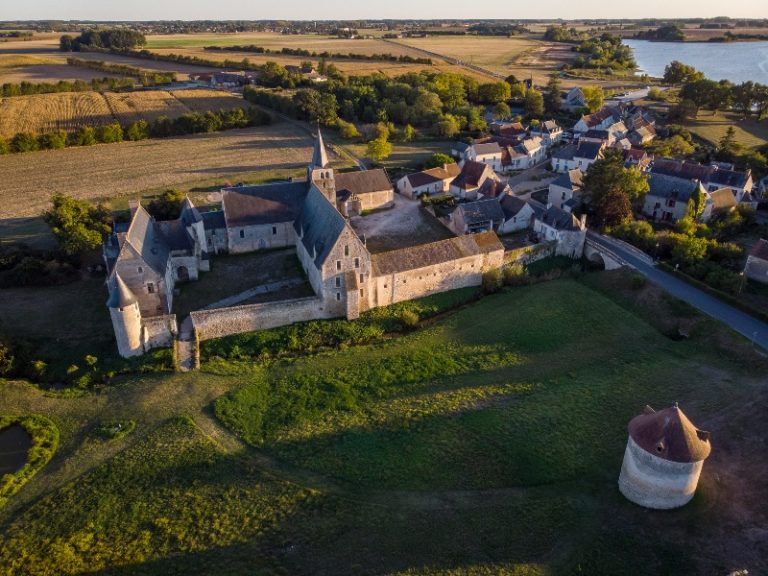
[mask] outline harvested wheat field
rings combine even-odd
[[[183,137],[132,142],[0,156],[0,219],[38,215],[48,207],[51,194],[59,192],[90,200],[102,200],[129,195],[139,196],[141,192],[218,178],[225,179],[262,173],[266,177],[278,170],[295,169],[305,166],[311,155],[312,138],[308,132],[287,122],[270,126]]]
[[[228,109],[247,106],[243,100],[225,92],[214,90],[185,90],[174,92],[159,90],[149,90],[125,93],[99,92],[60,93],[0,98],[0,136],[10,137],[19,132],[45,133],[58,129],[72,131],[81,125],[100,125],[115,121],[125,125],[139,119],[153,120],[163,115],[173,118],[189,112]]]

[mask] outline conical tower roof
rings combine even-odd
[[[313,155],[311,164],[313,168],[326,168],[329,163],[325,146],[321,131],[318,124],[317,135],[314,145]]]
[[[203,219],[201,215],[190,199],[188,194],[182,204],[181,213],[181,218],[184,223],[188,225],[194,223],[199,222]]]
[[[685,415],[676,403],[675,406],[657,412],[647,406],[644,413],[631,420],[628,427],[630,437],[644,450],[660,458],[671,461],[686,463],[702,461],[708,457],[711,451],[708,432],[699,430]]]
[[[115,273],[115,282],[106,305],[110,308],[122,308],[136,303],[137,301],[135,296],[122,279],[119,274]]]

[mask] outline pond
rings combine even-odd
[[[0,431],[0,476],[10,473],[14,473],[23,467],[27,460],[27,455],[32,443],[32,438],[21,425],[15,424]]]
[[[662,77],[666,66],[675,60],[691,65],[704,73],[706,77],[715,80],[727,79],[735,83],[739,83],[750,80],[768,85],[768,42],[695,43],[691,42],[654,42],[645,40],[625,39],[624,43],[632,48],[641,73],[646,73],[653,77]]]

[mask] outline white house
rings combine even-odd
[[[560,142],[563,137],[563,129],[559,126],[555,120],[549,120],[539,124],[539,125],[531,128],[530,133],[531,137],[540,137],[544,146],[550,147]]]
[[[552,170],[559,173],[564,173],[574,169],[578,168],[578,164],[575,158],[577,148],[577,144],[569,144],[553,152],[551,159]]]
[[[498,234],[507,234],[531,228],[535,217],[543,215],[543,210],[536,208],[531,202],[523,200],[512,195],[506,195],[501,199],[500,206],[504,215],[504,221],[498,229]]]
[[[566,203],[575,198],[580,199],[583,181],[583,172],[577,168],[568,171],[551,182],[549,186],[548,199],[548,204],[561,209],[566,209]]]
[[[764,239],[760,239],[753,247],[748,256],[744,270],[744,274],[748,278],[764,284],[768,284],[768,242]]]
[[[583,253],[587,229],[585,215],[578,219],[572,214],[553,206],[547,209],[541,217],[536,217],[534,223],[534,231],[541,241],[557,241],[556,254],[579,259]]]
[[[730,212],[736,208],[737,204],[736,198],[731,190],[727,188],[723,188],[718,190],[707,192],[704,209],[700,217],[701,222],[709,222],[715,215],[726,212]]]
[[[543,141],[539,136],[526,139],[514,146],[507,146],[502,162],[502,170],[507,172],[528,169],[543,161],[546,156],[546,148],[542,145]]]
[[[491,166],[483,163],[467,160],[462,167],[460,173],[450,182],[449,192],[456,197],[463,200],[473,200],[477,199],[480,189],[488,179],[499,180]]]
[[[603,157],[603,152],[606,146],[605,142],[584,141],[579,143],[574,154],[575,167],[579,168],[583,172],[588,171],[592,164]]]
[[[579,87],[575,87],[570,90],[566,95],[564,102],[564,107],[570,109],[582,108],[586,106],[586,99],[582,89]]]
[[[469,149],[467,155],[467,159],[477,162],[486,164],[492,167],[494,171],[500,172],[502,169],[502,149],[496,141],[474,143]]]
[[[593,129],[599,130],[603,130],[613,125],[621,120],[620,116],[616,110],[608,107],[605,107],[599,111],[589,115],[582,116],[580,120],[574,125],[573,129],[574,133],[583,133]]]
[[[453,163],[408,175],[401,178],[397,181],[397,188],[399,193],[411,199],[418,198],[424,194],[433,195],[445,193],[449,191],[451,181],[460,173],[460,169],[457,163]]]

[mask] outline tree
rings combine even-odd
[[[599,209],[602,205],[607,214],[608,209],[603,198],[617,199],[613,194],[618,193],[626,196],[630,204],[639,205],[649,189],[646,175],[640,172],[636,167],[625,168],[622,151],[610,149],[605,152],[604,158],[595,162],[584,177],[583,186],[585,193],[585,200],[588,200]]]
[[[678,61],[674,61],[665,67],[663,79],[664,83],[670,85],[681,85],[685,83],[703,79],[704,75],[693,67],[682,63]]]
[[[588,109],[591,114],[603,108],[605,97],[602,87],[598,86],[589,86],[581,88]]]
[[[125,133],[126,139],[130,141],[137,141],[147,139],[150,137],[150,127],[147,121],[142,119],[134,122],[129,125]]]
[[[695,102],[689,99],[682,99],[679,103],[672,111],[672,117],[682,121],[695,118],[698,113],[698,107]]]
[[[180,216],[182,205],[186,197],[185,193],[176,189],[168,189],[157,198],[153,199],[147,206],[147,211],[158,220],[162,221],[167,220],[175,220]]]
[[[2,155],[7,154],[11,152],[11,147],[8,141],[0,136],[0,155]]]
[[[415,132],[414,128],[410,124],[406,124],[403,130],[402,138],[404,142],[409,142],[413,140],[415,136]]]
[[[500,102],[494,106],[492,111],[494,119],[503,119],[511,117],[511,110],[508,104],[504,102]]]
[[[57,130],[40,136],[39,141],[40,148],[45,149],[62,149],[66,147],[67,141],[67,133],[62,130]]]
[[[123,139],[123,130],[119,123],[111,123],[97,127],[95,131],[95,137],[98,142],[105,143],[112,143],[121,142]]]
[[[524,108],[526,114],[530,117],[536,117],[541,116],[544,112],[544,99],[542,94],[534,88],[530,88],[525,95]]]
[[[546,103],[547,111],[553,114],[558,112],[561,107],[561,93],[562,87],[558,74],[551,75],[546,88]]]
[[[440,120],[434,124],[433,129],[436,136],[444,138],[450,138],[455,136],[459,132],[461,128],[459,120],[455,116],[449,115],[445,115],[440,118]]]
[[[731,91],[734,109],[739,111],[742,113],[742,117],[745,118],[752,113],[752,108],[756,98],[755,84],[751,81],[747,81],[733,87],[732,91]]]
[[[719,158],[728,161],[733,161],[740,153],[743,147],[736,141],[736,132],[734,126],[729,126],[724,135],[719,141],[717,152]]]
[[[341,137],[345,139],[351,139],[358,138],[360,134],[357,128],[354,123],[349,122],[339,119],[337,122]]]
[[[11,139],[11,146],[14,152],[25,152],[34,151],[39,149],[39,143],[36,135],[32,133],[18,133]]]
[[[331,93],[322,93],[313,89],[301,89],[294,95],[293,100],[300,118],[314,122],[318,121],[325,125],[333,125],[336,121],[338,117],[338,104],[335,95]]]
[[[53,207],[45,213],[44,218],[59,242],[61,247],[67,254],[74,255],[98,248],[102,243],[105,237],[110,231],[110,214],[102,205],[94,206],[87,202],[59,194],[55,194],[52,198]]]
[[[672,245],[672,250],[671,257],[673,262],[686,266],[690,266],[706,259],[709,242],[706,238],[691,236],[684,234],[674,233],[669,235]]]
[[[442,153],[434,153],[425,163],[425,169],[428,169],[437,167],[441,167],[446,164],[455,164],[455,159],[449,155]]]
[[[517,101],[521,101],[525,99],[526,92],[527,90],[525,85],[521,81],[511,85],[511,100]]]
[[[617,188],[608,191],[606,194],[602,195],[596,205],[596,213],[600,222],[605,226],[614,226],[624,224],[632,220],[632,205],[629,196],[621,190]]]
[[[75,133],[72,134],[70,138],[72,145],[81,146],[90,146],[96,144],[97,142],[95,135],[95,130],[90,126],[79,126]]]
[[[670,157],[683,157],[694,153],[695,147],[682,136],[677,134],[667,138],[653,141],[647,148],[657,156]]]
[[[65,52],[71,52],[75,49],[74,46],[74,37],[70,35],[62,35],[60,38],[60,51]]]
[[[493,83],[489,83],[481,84],[478,89],[478,102],[485,104],[495,104],[507,101],[511,98],[511,88],[509,84],[505,82],[497,82]]]
[[[392,154],[392,144],[383,138],[377,138],[370,141],[367,146],[367,156],[374,161],[378,162],[387,158]]]

